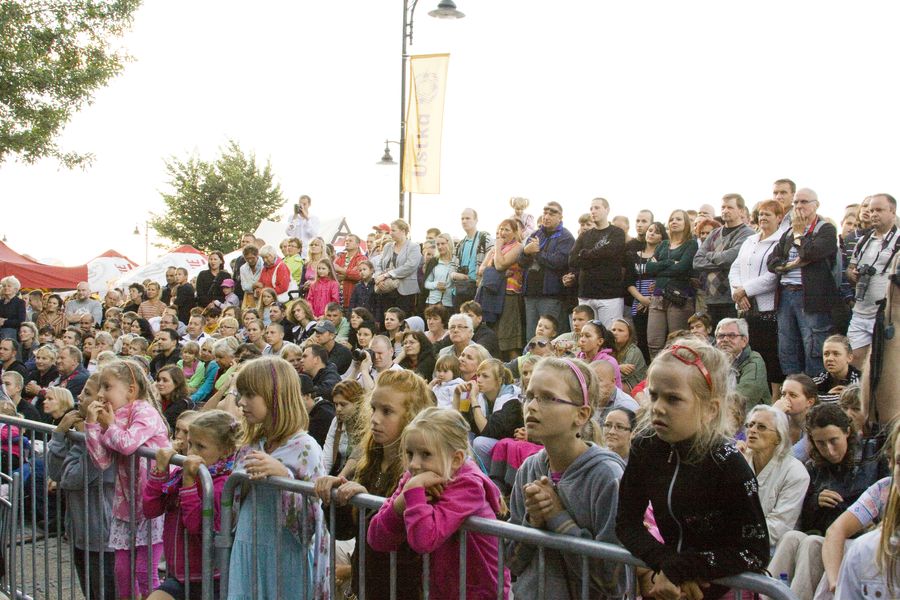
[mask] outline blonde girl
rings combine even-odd
[[[453,399],[453,408],[459,411],[467,421],[475,437],[472,443],[476,457],[487,474],[491,472],[491,451],[499,439],[514,438],[515,430],[523,425],[522,405],[519,399],[519,390],[513,383],[513,376],[500,360],[492,358],[482,362],[478,367],[475,378],[471,381],[459,384],[454,390]]]
[[[313,314],[316,318],[320,318],[325,315],[328,303],[335,302],[340,303],[340,286],[337,281],[333,265],[328,258],[319,260],[316,264],[316,277],[308,289],[306,297],[311,307]]]
[[[766,523],[752,469],[727,437],[730,415],[726,399],[730,390],[730,361],[724,353],[695,338],[685,338],[663,350],[652,363],[648,372],[649,409],[635,434],[620,490],[616,532],[623,546],[646,563],[656,574],[648,595],[656,597],[720,598],[728,589],[714,583],[700,591],[702,583],[747,571],[762,572],[768,562],[769,546]],[[652,503],[654,516],[663,542],[651,535],[644,524],[648,503]]]
[[[391,497],[372,519],[367,536],[367,543],[378,552],[397,551],[405,542],[414,552],[431,555],[430,578],[431,597],[438,599],[459,599],[459,537],[457,533],[464,520],[470,516],[493,519],[506,511],[499,490],[470,458],[471,453],[468,442],[469,424],[459,412],[433,407],[424,410],[405,428],[401,437],[401,453],[406,470]],[[465,598],[491,598],[497,594],[499,565],[496,538],[485,534],[467,533],[466,538],[467,547],[479,560],[468,562]],[[504,598],[509,594],[509,572],[504,568]]]
[[[154,400],[152,385],[139,366],[129,360],[112,362],[101,369],[98,400],[87,407],[85,429],[87,450],[94,464],[101,469],[116,465],[116,481],[112,523],[110,527],[109,547],[115,550],[115,572],[119,598],[129,598],[133,594],[144,597],[159,584],[157,567],[162,550],[162,519],[149,519],[149,524],[137,499],[147,480],[147,462],[131,457],[142,445],[152,449],[169,447],[168,427]],[[135,572],[131,572],[130,555],[132,526],[135,533]],[[130,469],[133,464],[135,488],[130,487]],[[131,521],[131,502],[134,502],[134,522]],[[148,573],[152,579],[148,588]]]
[[[302,495],[256,485],[251,492],[256,497],[241,503],[230,561],[228,597],[233,599],[276,598],[276,561],[280,561],[283,588],[309,598],[329,598],[330,546],[320,503]],[[254,480],[274,476],[314,482],[323,475],[321,448],[308,433],[309,419],[301,395],[300,382],[293,367],[280,357],[264,356],[243,364],[236,381],[239,403],[246,425],[246,432],[234,468],[244,471]],[[275,523],[276,503],[282,503],[282,520]],[[280,555],[275,554],[276,544],[280,544]],[[308,585],[304,591],[300,583],[305,580]],[[306,524],[302,522],[304,501]],[[256,582],[251,576],[256,571]],[[257,518],[255,514],[269,516]]]
[[[362,437],[365,432],[370,415],[365,391],[359,382],[348,378],[335,385],[332,391],[332,399],[335,409],[335,416],[328,432],[324,448],[323,463],[325,472],[337,475],[351,473],[355,470],[356,461],[350,459],[353,452],[359,445]]]
[[[544,448],[526,459],[517,472],[510,502],[510,522],[565,535],[616,544],[614,527],[619,483],[623,470],[623,462],[619,456],[583,438],[582,431],[591,421],[594,408],[592,399],[598,397],[597,377],[582,360],[548,357],[535,364],[525,396],[525,424],[528,440],[543,444]],[[531,597],[544,576],[546,589],[553,590],[556,598],[580,598],[583,565],[580,558],[553,550],[546,550],[542,566],[534,546],[508,540],[505,544],[512,574],[517,577],[513,589],[515,597]],[[589,567],[589,598],[620,598],[624,592],[624,579],[618,564],[592,559]]]
[[[198,476],[200,466],[204,464],[212,477],[213,491],[214,529],[219,531],[222,490],[234,467],[235,455],[243,436],[240,424],[231,414],[217,409],[196,415],[190,423],[187,455],[182,468],[170,469],[169,462],[176,452],[173,448],[161,448],[157,450],[155,467],[151,472],[143,493],[143,511],[149,517],[164,516],[164,542],[167,577],[147,600],[170,600],[187,597],[185,564],[189,567],[191,598],[202,588],[202,518],[201,493]],[[218,573],[214,573],[215,587],[218,588]],[[213,596],[219,596],[217,588]]]
[[[309,243],[308,254],[303,271],[301,288],[304,293],[308,291],[309,287],[316,278],[317,274],[317,266],[319,261],[326,257],[325,243],[323,238],[319,237],[314,237]]]
[[[180,414],[178,418],[173,432],[171,445],[176,454],[186,454],[188,450],[188,444],[189,428],[190,424],[195,418],[201,414],[199,411],[189,410]]]
[[[413,372],[405,370],[388,370],[379,375],[370,398],[371,414],[368,428],[361,441],[361,456],[352,477],[322,477],[316,484],[316,492],[326,504],[330,503],[332,490],[336,490],[336,502],[343,507],[355,494],[364,493],[388,496],[395,490],[403,472],[400,450],[400,438],[403,430],[419,412],[431,405],[431,397],[425,381]],[[390,598],[390,555],[376,550],[367,544],[365,549],[366,599]],[[403,548],[396,553],[397,581],[405,581],[411,590],[421,590],[421,564],[419,559],[409,548]],[[359,591],[358,570],[359,542],[352,558],[354,593]],[[343,510],[345,522],[351,520],[347,510]]]
[[[259,312],[261,320],[264,326],[268,326],[271,321],[269,314],[270,307],[277,302],[277,292],[272,288],[264,288],[260,291],[257,309]]]

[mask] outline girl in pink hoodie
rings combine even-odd
[[[190,578],[190,598],[199,597],[202,583],[202,502],[200,486],[197,475],[201,464],[206,466],[212,478],[214,494],[213,503],[215,531],[219,530],[222,489],[233,470],[236,452],[243,434],[240,424],[231,414],[221,410],[211,410],[200,413],[190,424],[187,454],[183,467],[170,470],[169,463],[175,452],[172,448],[157,449],[155,468],[151,471],[143,493],[143,509],[146,517],[165,515],[163,539],[168,576],[157,589],[175,598],[188,596],[185,587],[186,575]],[[188,532],[187,559],[185,559],[184,530]]]
[[[162,551],[162,519],[147,519],[143,513],[140,496],[147,479],[147,461],[134,457],[135,473],[135,488],[131,489],[129,474],[132,456],[142,445],[152,449],[169,446],[168,429],[165,420],[152,400],[151,384],[137,363],[125,359],[105,366],[101,372],[98,399],[87,408],[85,431],[87,449],[93,463],[100,469],[105,469],[116,463],[116,482],[109,545],[115,552],[115,569],[117,592],[120,598],[130,598],[132,593],[145,598],[158,583],[158,564]],[[136,550],[135,573],[130,573],[131,526],[135,527]],[[134,501],[135,520],[132,524],[130,502]],[[152,587],[148,587],[148,573],[152,578]]]
[[[334,269],[330,260],[326,259],[321,259],[316,266],[316,279],[310,285],[307,295],[307,299],[311,307],[316,318],[320,318],[325,314],[327,305],[332,302],[340,302],[340,286],[337,282]]]
[[[430,597],[437,599],[459,599],[459,527],[470,516],[493,519],[505,509],[498,489],[472,461],[468,440],[470,427],[459,411],[431,407],[420,412],[405,429],[401,438],[401,450],[407,464],[407,472],[402,476],[394,493],[371,521],[367,536],[368,543],[377,551],[388,552],[398,549],[405,540],[416,553],[431,554],[430,575]],[[496,599],[498,587],[498,558],[496,537],[469,531],[466,540],[466,599]],[[508,597],[510,581],[508,570],[502,571],[504,598]]]

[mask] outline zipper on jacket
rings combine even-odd
[[[677,552],[681,552],[683,540],[683,529],[681,524],[675,515],[672,506],[672,495],[675,482],[677,478],[680,467],[680,456],[673,445],[670,453],[669,462],[671,461],[672,454],[674,454],[676,458],[676,466],[669,487],[667,497],[667,503],[669,512],[676,524],[679,531],[678,542],[676,549]]]

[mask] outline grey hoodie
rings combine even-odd
[[[66,504],[65,527],[67,534],[72,537],[75,547],[95,552],[111,551],[108,547],[109,534],[115,485],[116,470],[114,466],[104,470],[98,469],[87,454],[84,442],[73,442],[67,439],[66,434],[54,431],[48,445],[49,453],[47,465],[47,476],[59,483],[59,487],[65,495]],[[86,505],[84,492],[85,468],[87,473],[88,496]],[[87,509],[89,518],[85,523],[85,511]],[[102,505],[100,487],[102,484]]]
[[[547,531],[619,545],[615,528],[620,479],[624,471],[624,463],[620,457],[611,451],[589,444],[589,448],[564,472],[557,486],[557,492],[566,510],[546,524]],[[580,598],[582,567],[581,557],[548,549],[545,553],[545,590],[551,590],[555,598]],[[505,549],[510,559],[509,566],[516,579],[513,588],[515,597],[530,597],[538,588],[538,571],[537,546],[506,540]],[[544,476],[550,477],[549,459],[545,449],[527,459],[519,469],[510,500],[511,523],[529,527],[524,501],[523,486]],[[621,598],[625,593],[625,572],[621,564],[592,559],[589,566],[590,598]]]

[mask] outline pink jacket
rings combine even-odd
[[[274,289],[278,295],[284,294],[288,291],[291,280],[291,275],[289,267],[280,258],[276,258],[271,266],[264,266],[260,275],[259,280],[265,287],[269,287]]]
[[[20,432],[18,427],[14,425],[0,424],[0,452],[7,455],[11,450],[11,454],[16,457],[20,457],[20,451],[18,441],[18,439]]]
[[[325,314],[327,304],[331,302],[340,302],[339,287],[338,282],[332,279],[317,279],[311,283],[307,295],[307,299],[311,306],[314,315],[317,319]]]
[[[490,479],[471,461],[467,461],[446,486],[437,502],[429,503],[423,488],[412,489],[404,493],[407,506],[402,518],[397,516],[393,507],[394,502],[411,475],[408,471],[402,477],[395,492],[372,519],[368,528],[367,541],[374,550],[384,552],[396,551],[405,539],[414,551],[421,554],[431,553],[430,584],[431,597],[437,599],[459,599],[459,545],[457,533],[463,521],[471,515],[495,520],[500,507],[500,492]],[[467,572],[466,599],[496,599],[498,559],[496,538],[485,534],[467,532]],[[504,569],[504,597],[508,597],[510,581],[508,570]]]
[[[131,498],[129,486],[129,473],[130,457],[142,445],[152,449],[169,446],[168,429],[165,421],[153,405],[143,400],[137,400],[116,410],[114,423],[104,432],[98,423],[85,424],[86,442],[88,452],[94,464],[101,469],[106,469],[115,461],[117,468],[115,495],[113,506],[113,516],[119,519],[130,520],[129,498]],[[136,456],[134,461],[138,467],[135,477],[135,516],[138,521],[143,520],[142,503],[136,500],[146,484],[148,472],[147,460]]]
[[[202,511],[201,490],[199,482],[189,488],[175,486],[166,493],[163,488],[163,484],[180,472],[180,468],[175,468],[168,474],[161,474],[151,471],[143,492],[143,509],[145,517],[152,518],[165,514],[163,537],[165,560],[170,573],[181,582],[185,582],[184,553],[184,530],[188,532],[188,555],[190,579],[193,582],[202,580]],[[213,475],[213,487],[214,529],[218,532],[220,527],[221,499],[222,490],[231,471]]]

